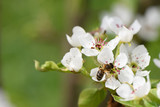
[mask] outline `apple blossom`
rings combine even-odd
[[[147,77],[147,82],[144,77],[140,76],[135,76],[132,84],[123,83],[119,88],[117,88],[116,92],[119,96],[123,98],[122,100],[127,101],[137,99],[139,99],[147,95],[148,95],[149,91],[150,91],[151,87],[149,76],[148,74]]]
[[[113,17],[109,19],[109,25],[111,30],[116,34],[117,34],[120,39],[120,41],[125,42],[131,42],[132,39],[134,34],[135,34],[140,30],[141,26],[137,20],[134,21],[132,25],[128,28],[126,28],[124,24],[122,22],[120,18],[116,17]]]
[[[111,49],[111,50],[115,49],[115,48],[119,42],[119,39],[117,37],[111,40],[107,43],[105,38],[105,40],[100,39],[102,38],[98,39],[94,38],[91,34],[87,33],[86,35],[80,37],[80,41],[79,39],[81,46],[82,44],[83,50],[82,48],[82,53],[86,55],[87,56],[97,56],[101,50],[105,47],[107,47]]]
[[[66,67],[67,67],[68,70],[77,72],[82,68],[83,62],[82,55],[78,48],[72,48],[69,50],[71,51],[66,53],[61,61],[62,64]]]
[[[84,29],[79,26],[75,26],[72,30],[73,34],[71,37],[67,35],[66,34],[67,39],[70,44],[71,45],[75,47],[77,47],[81,46],[80,42],[79,41],[79,37],[84,36],[86,33]]]
[[[130,8],[125,5],[120,3],[116,3],[113,7],[112,9],[111,7],[111,12],[103,12],[101,16],[102,18],[101,17],[102,22],[101,20],[101,25],[100,27],[103,32],[105,31],[109,34],[113,33],[112,32],[109,26],[109,19],[114,16],[117,16],[121,18],[123,22],[125,22],[126,25],[129,25],[131,22],[134,14],[132,10],[130,9],[132,8]]]
[[[133,49],[133,51],[129,54],[125,46],[125,45],[122,44],[120,47],[120,52],[124,52],[127,56],[129,60],[128,59],[128,64],[132,66],[133,70],[134,68],[137,69],[144,69],[145,68],[149,65],[150,61],[150,56],[147,50],[144,45],[140,45]]]

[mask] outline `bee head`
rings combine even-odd
[[[106,64],[105,67],[106,70],[111,71],[112,68],[113,70],[113,66],[114,67],[112,63],[108,64]]]

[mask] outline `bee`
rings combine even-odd
[[[110,73],[113,68],[114,67],[112,63],[108,63],[110,64],[105,64],[101,66],[103,67],[100,67],[97,73],[96,77],[99,82],[103,77],[105,73]]]

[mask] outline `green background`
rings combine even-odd
[[[74,107],[76,106],[79,93],[82,89],[86,87],[90,87],[93,83],[84,77],[76,75],[66,74],[61,73],[57,72],[48,72],[44,73],[35,70],[34,65],[34,59],[38,60],[42,63],[47,60],[52,60],[59,63],[63,56],[69,49],[71,47],[67,42],[65,34],[72,35],[72,28],[77,25],[81,26],[87,31],[97,28],[100,24],[100,20],[99,15],[104,11],[110,11],[110,10],[114,3],[121,2],[127,5],[133,9],[136,13],[138,12],[143,13],[148,6],[152,5],[157,4],[156,0],[147,0],[146,4],[143,4],[144,0],[120,0],[80,0],[13,0],[15,1],[7,0],[3,0],[1,4],[2,5],[1,16],[1,66],[1,72],[0,76],[2,85],[4,89],[9,97],[12,103],[17,107]],[[156,67],[153,63],[153,58],[158,58],[158,54],[160,53],[160,38],[153,42],[143,42],[148,49],[150,54],[152,57],[150,66],[147,69],[151,70],[151,78],[158,79],[160,74],[160,69]],[[86,64],[90,70],[92,64]]]

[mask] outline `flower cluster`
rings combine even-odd
[[[141,40],[148,41],[153,41],[157,40],[159,31],[158,31],[160,26],[160,22],[159,20],[160,14],[160,10],[159,6],[152,6],[146,9],[145,13],[144,14],[144,15],[134,13],[132,9],[125,5],[121,3],[117,3],[119,4],[115,4],[111,10],[111,12],[106,12],[102,14],[103,18],[103,22],[104,21],[108,20],[109,16],[117,16],[121,18],[122,20],[126,22],[125,24],[127,25],[131,23],[134,17],[136,17],[139,21],[142,26],[143,26],[141,30],[139,31],[138,36]],[[107,27],[107,26],[105,23],[103,26],[103,23],[101,27],[104,28],[102,27]]]
[[[103,18],[100,28],[96,31],[92,32],[87,32],[82,28],[78,26],[74,27],[72,32],[73,32],[72,36],[66,35],[69,44],[73,46],[74,47],[70,49],[70,52],[66,53],[61,61],[62,64],[69,70],[75,72],[79,72],[83,65],[82,53],[83,55],[90,57],[97,57],[97,60],[100,66],[98,66],[95,68],[91,69],[90,74],[91,77],[94,81],[99,82],[105,83],[105,87],[116,91],[117,95],[119,95],[122,99],[126,101],[136,99],[142,98],[148,94],[151,88],[149,76],[150,71],[145,70],[145,68],[149,65],[150,61],[150,56],[147,50],[144,45],[139,45],[133,49],[129,45],[133,38],[134,34],[138,33],[141,27],[141,26],[137,20],[134,21],[132,25],[128,27],[123,23],[122,22],[120,18],[116,17],[108,17],[108,16]],[[115,34],[116,35],[114,39],[109,40],[108,36],[111,32]]]

